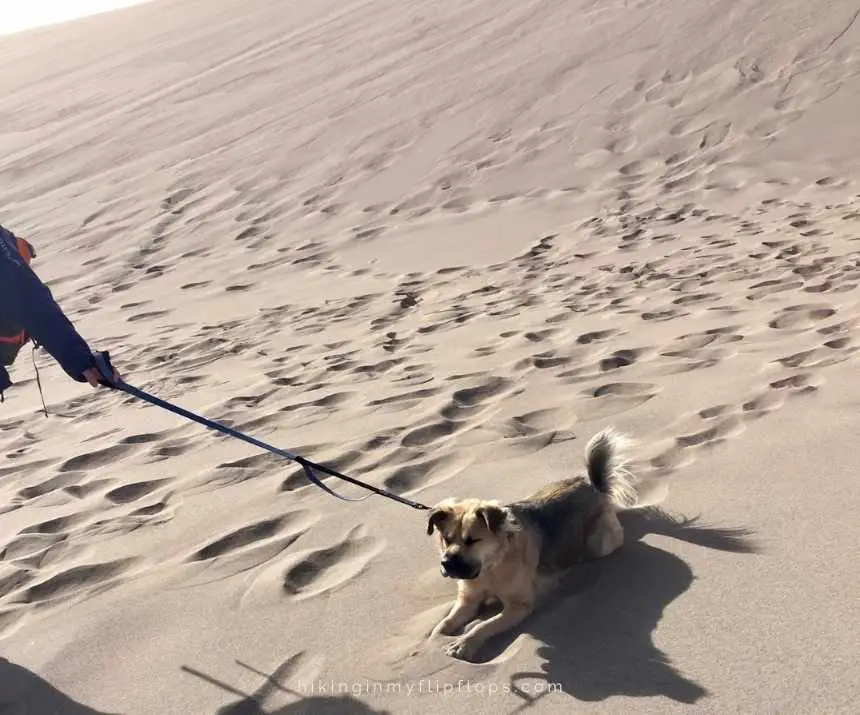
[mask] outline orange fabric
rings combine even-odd
[[[17,246],[18,250],[21,255],[25,260],[28,265],[32,262],[32,256],[29,245],[24,239],[18,238],[16,236],[17,240]]]

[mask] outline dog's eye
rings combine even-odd
[[[464,539],[464,545],[469,546],[473,545],[479,541],[480,541],[480,539],[471,537],[468,537]]]

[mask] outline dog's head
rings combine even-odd
[[[427,534],[431,535],[436,532],[441,558],[440,568],[444,576],[457,579],[468,580],[475,579],[500,559],[508,547],[516,526],[509,511],[495,502],[473,499],[460,501],[451,499],[439,503],[430,510],[427,523]]]

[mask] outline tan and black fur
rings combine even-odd
[[[625,438],[610,428],[593,436],[585,448],[585,475],[562,480],[548,485],[524,499],[503,505],[495,501],[446,499],[429,510],[427,535],[435,534],[441,557],[440,568],[444,576],[458,580],[458,595],[449,613],[434,629],[431,635],[455,635],[471,623],[446,649],[449,654],[468,660],[488,638],[510,629],[531,613],[541,588],[566,569],[586,560],[606,557],[623,544],[623,531],[615,513],[635,503],[635,493],[622,456]],[[473,621],[483,605],[501,603],[502,612],[484,621]]]

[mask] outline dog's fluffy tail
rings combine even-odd
[[[601,492],[608,495],[617,508],[623,509],[635,507],[637,500],[637,494],[634,484],[634,479],[627,467],[625,451],[629,444],[628,438],[612,428],[607,428],[594,435],[585,447],[585,461],[588,477],[595,488]]]

